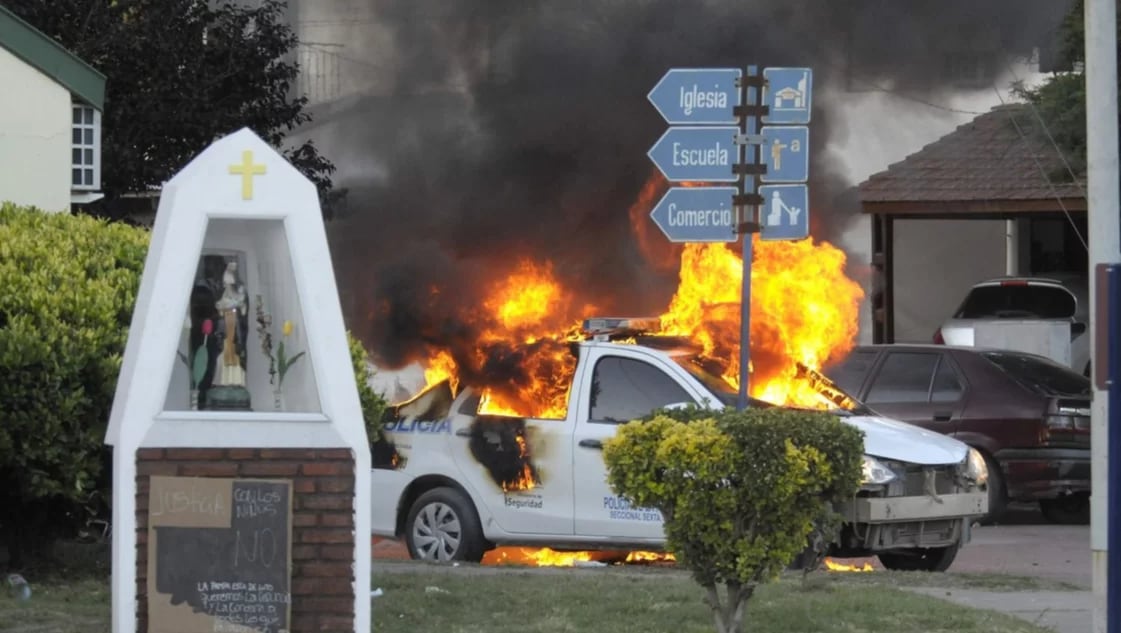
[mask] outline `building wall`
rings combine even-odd
[[[4,95],[0,100],[0,200],[37,207],[45,211],[60,212],[70,209],[71,121],[71,96],[68,90],[0,46],[0,84],[6,87]]]
[[[894,224],[894,334],[896,343],[930,343],[936,329],[957,307],[971,286],[982,279],[1004,275],[1006,270],[1006,225],[1003,220],[896,220]]]

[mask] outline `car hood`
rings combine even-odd
[[[884,417],[849,415],[842,420],[864,432],[865,453],[871,456],[923,465],[955,464],[963,461],[968,453],[968,446],[959,440],[906,423]]]

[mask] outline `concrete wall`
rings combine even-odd
[[[7,201],[22,205],[31,205],[50,212],[67,211],[70,207],[71,123],[71,96],[68,90],[0,46],[0,84],[7,87],[0,103],[0,202]]]
[[[1006,258],[1005,222],[1001,220],[897,220],[894,224],[895,341],[899,343],[917,342],[930,343],[935,330],[958,306],[970,287],[980,280],[1005,274]]]

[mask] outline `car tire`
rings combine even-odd
[[[955,559],[960,547],[960,543],[948,547],[908,550],[896,553],[883,553],[878,555],[880,562],[886,569],[894,571],[913,571],[944,572],[949,569]]]
[[[988,495],[988,512],[978,520],[983,525],[991,525],[997,523],[1005,516],[1008,500],[1006,487],[1000,465],[987,453],[982,452],[988,471],[987,491]]]
[[[1040,508],[1045,519],[1053,524],[1066,525],[1082,525],[1090,522],[1090,500],[1088,495],[1067,495],[1053,499],[1045,499],[1039,501]]]
[[[478,515],[471,500],[459,490],[449,487],[440,487],[428,491],[419,496],[411,506],[405,525],[405,541],[412,559],[444,563],[456,561],[480,562],[485,552],[485,543]]]

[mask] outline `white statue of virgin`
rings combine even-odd
[[[241,365],[237,347],[237,330],[239,314],[244,314],[247,308],[246,292],[243,285],[238,284],[237,275],[237,263],[232,261],[227,263],[223,276],[224,291],[216,305],[224,327],[224,339],[222,352],[215,360],[213,385],[239,386],[244,387],[246,383],[246,371]]]

